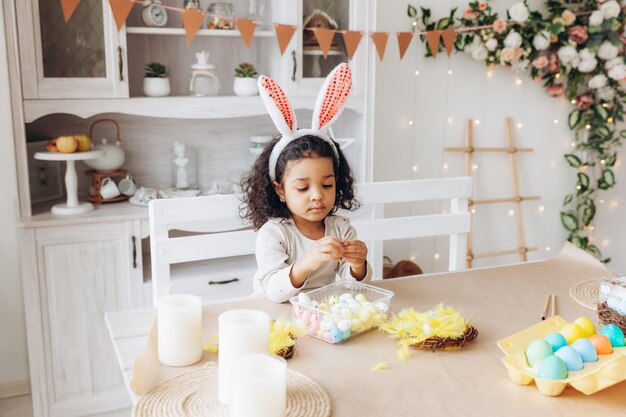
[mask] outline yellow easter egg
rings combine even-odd
[[[597,333],[594,325],[590,320],[589,318],[583,316],[578,318],[574,321],[574,323],[579,325],[582,329],[584,333],[584,337],[589,337]]]
[[[564,327],[558,332],[564,336],[568,344],[570,344],[579,339],[585,337],[585,333],[582,327],[575,323],[571,323],[564,326]]]

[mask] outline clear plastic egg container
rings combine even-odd
[[[550,396],[559,396],[568,385],[585,394],[589,395],[620,382],[626,380],[626,347],[613,347],[613,353],[606,355],[598,355],[598,361],[585,363],[583,369],[569,372],[567,378],[556,380],[537,377],[533,369],[528,365],[525,354],[526,347],[535,339],[542,339],[551,333],[560,331],[567,323],[561,316],[555,316],[503,339],[497,342],[498,347],[507,355],[503,360],[509,376],[514,383],[521,385],[527,385],[534,381],[538,389],[542,394]]]
[[[307,329],[307,334],[311,336],[333,344],[342,343],[352,338],[376,327],[387,319],[387,314],[394,292],[355,281],[342,280],[308,292],[301,292],[289,300],[293,307],[293,320],[302,322]]]

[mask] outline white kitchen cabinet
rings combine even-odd
[[[38,417],[94,415],[127,407],[131,404],[118,369],[103,317],[105,312],[143,307],[141,250],[140,220],[52,226],[24,226],[21,235],[22,267],[34,415]]]
[[[128,97],[128,71],[126,63],[126,36],[124,28],[118,33],[108,0],[97,0],[81,1],[69,21],[65,23],[59,0],[21,0],[15,2],[20,58],[23,99],[59,99]]]

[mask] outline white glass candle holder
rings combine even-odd
[[[202,300],[198,296],[183,294],[174,294],[160,298],[158,305],[158,361],[164,365],[171,366],[186,366],[198,362],[202,357]]]
[[[234,363],[232,371],[231,396],[229,407],[230,417],[284,417],[286,413],[286,386],[287,364],[283,358],[266,354],[253,354],[240,358]]]
[[[267,354],[269,349],[269,336],[270,320],[268,314],[262,311],[246,309],[239,309],[225,312],[219,315],[218,322],[219,353],[218,358],[218,392],[219,400],[224,404],[229,404],[231,388],[232,367],[236,360],[248,355],[259,353]]]

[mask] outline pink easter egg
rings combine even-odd
[[[311,319],[311,311],[307,309],[302,312],[302,316],[301,316],[306,325],[308,325]]]

